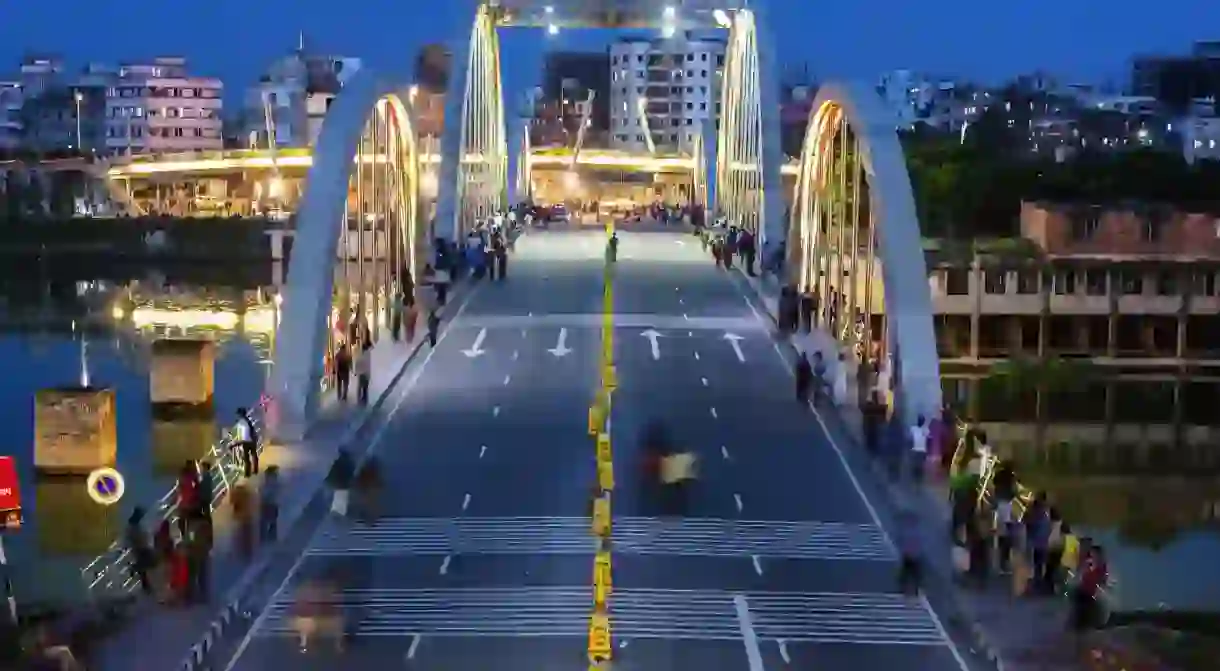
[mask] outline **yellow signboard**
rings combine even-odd
[[[607,492],[612,491],[615,487],[615,483],[613,465],[608,462],[599,462],[598,469],[598,475],[599,485],[602,490]]]
[[[611,514],[610,501],[608,496],[603,495],[594,500],[592,528],[594,534],[601,537],[606,537],[610,535],[611,531]]]
[[[603,610],[612,589],[612,573],[611,558],[609,552],[598,552],[595,557],[593,581],[595,607]]]
[[[617,371],[615,366],[611,365],[608,365],[604,367],[602,374],[602,383],[603,387],[609,390],[615,390],[618,386]]]
[[[609,435],[604,433],[599,433],[597,437],[597,446],[596,451],[597,459],[599,464],[608,464],[612,463],[611,439]]]
[[[608,616],[596,613],[590,616],[588,644],[588,657],[591,664],[599,664],[612,660],[612,650],[610,625]]]

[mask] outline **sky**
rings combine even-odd
[[[1130,57],[1137,53],[1178,53],[1187,51],[1194,40],[1220,39],[1220,3],[1213,0],[1162,0],[1152,3],[1129,0],[923,0],[761,0],[769,5],[770,30],[783,64],[807,63],[817,79],[860,79],[875,81],[881,72],[900,68],[993,82],[1041,68],[1073,81],[1125,83]],[[0,80],[15,70],[26,53],[61,54],[73,67],[92,62],[137,61],[159,55],[185,55],[194,72],[223,78],[232,94],[254,81],[265,64],[295,48],[300,33],[319,52],[360,57],[382,73],[410,75],[416,49],[428,42],[451,43],[468,35],[470,0],[202,0],[195,2],[168,2],[164,0],[9,0],[0,2]],[[506,75],[520,82],[536,78],[543,48],[594,49],[604,46],[608,36],[585,31],[549,38],[538,31],[517,30],[502,37]]]

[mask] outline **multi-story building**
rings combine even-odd
[[[268,147],[273,133],[276,147],[303,147],[312,145],[321,129],[322,122],[334,99],[345,84],[362,66],[360,59],[311,54],[306,52],[303,38],[296,51],[274,62],[255,84],[247,90],[243,113],[243,134],[249,146]]]
[[[653,146],[659,151],[689,152],[705,125],[719,126],[719,100],[725,55],[725,43],[722,39],[697,37],[690,32],[672,38],[652,39],[623,39],[610,47],[610,144],[612,148],[633,151],[647,151]]]
[[[126,154],[222,149],[223,145],[221,112],[223,84],[219,79],[192,76],[188,74],[185,59],[173,57],[159,58],[147,64],[126,64],[119,67],[116,81],[108,88],[105,104],[107,153]]]
[[[21,106],[18,117],[21,128],[21,145],[23,149],[38,153],[75,152],[92,152],[105,151],[105,127],[104,118],[107,89],[115,77],[115,70],[92,64],[81,75],[69,77],[64,71],[62,62],[55,58],[35,57],[23,61],[20,74]]]
[[[910,129],[917,123],[938,123],[934,118],[939,103],[953,99],[957,86],[956,82],[945,78],[934,78],[907,70],[897,70],[883,75],[878,83],[877,90],[889,109],[894,112],[900,129]]]
[[[1220,117],[1212,116],[1189,116],[1173,121],[1173,127],[1179,132],[1182,139],[1182,146],[1183,154],[1188,163],[1193,163],[1198,160],[1220,160]]]
[[[1134,95],[1154,97],[1175,111],[1181,113],[1197,99],[1210,99],[1214,103],[1220,99],[1220,42],[1197,42],[1189,54],[1176,56],[1144,56],[1135,58],[1132,65],[1131,86]]]
[[[602,52],[552,52],[547,55],[544,66],[543,81],[543,96],[546,103],[553,103],[560,123],[573,139],[577,136],[582,119],[589,119],[584,146],[605,146],[609,120],[611,71],[609,54]]]
[[[23,125],[21,115],[24,97],[20,81],[0,81],[0,152],[9,153],[17,150],[21,145],[23,130]]]
[[[930,253],[930,282],[942,361],[961,364],[989,363],[1008,358],[1031,357],[1089,358],[1097,363],[1120,366],[1173,367],[1187,364],[1220,368],[1220,222],[1214,213],[1182,211],[1169,206],[1152,205],[1108,207],[1027,201],[1021,211],[1022,243],[978,247],[961,255],[942,249]]]

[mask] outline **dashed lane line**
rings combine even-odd
[[[439,569],[439,575],[447,575],[450,565],[452,557],[451,555],[446,555],[443,559]]]
[[[718,418],[718,413],[715,407],[711,407],[710,409],[710,413],[713,418]]]
[[[752,564],[757,575],[762,576],[763,574],[763,570],[758,555],[751,555]]]
[[[721,448],[721,452],[723,459],[727,461],[732,459],[731,458],[728,451],[726,446],[722,445]]]
[[[501,409],[499,405],[495,405],[497,406],[494,406],[492,411],[493,417],[497,417],[501,414]]]
[[[482,459],[486,453],[487,449],[487,445],[481,445],[479,454],[479,458]]]
[[[470,493],[466,493],[463,500],[462,507],[462,511],[466,511],[469,507],[472,497]]]
[[[739,513],[743,511],[743,506],[744,508],[742,497],[736,493],[733,495],[737,510]]]
[[[511,380],[511,375],[506,375],[503,381],[503,385],[506,386],[510,384]]]
[[[514,351],[512,355],[512,360],[518,360],[519,356],[519,351],[515,350]]]
[[[709,382],[707,378],[705,377],[704,376],[701,380],[702,384],[705,388],[709,386]]]

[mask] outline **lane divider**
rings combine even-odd
[[[604,273],[602,348],[600,360],[600,385],[588,414],[589,434],[595,438],[596,476],[597,487],[591,513],[591,529],[597,543],[594,559],[592,580],[593,602],[589,620],[587,653],[590,671],[602,671],[612,662],[613,646],[609,606],[612,590],[612,558],[611,554],[612,514],[611,500],[615,484],[612,451],[612,396],[618,385],[614,356],[613,263],[607,258]],[[613,224],[606,226],[607,246],[614,233]]]

